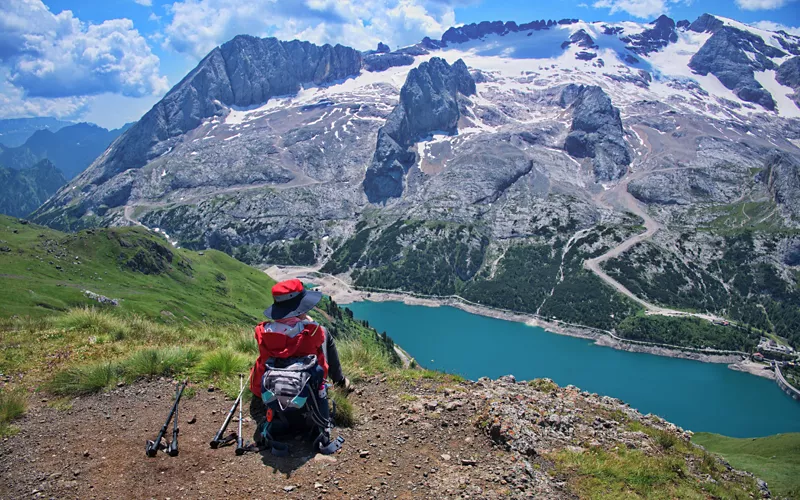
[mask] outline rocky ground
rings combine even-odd
[[[429,378],[409,376],[400,380],[377,377],[360,382],[350,398],[357,410],[357,424],[352,428],[335,430],[347,440],[336,456],[313,455],[305,441],[292,442],[290,457],[278,459],[267,453],[235,456],[232,446],[213,450],[208,445],[231,403],[222,393],[197,386],[195,395],[182,401],[180,413],[180,455],[174,458],[161,453],[155,458],[144,457],[145,439],[153,439],[172,399],[174,381],[163,379],[115,388],[108,393],[55,403],[40,394],[18,424],[20,432],[0,444],[0,498],[203,498],[215,497],[252,498],[278,495],[290,498],[332,497],[369,498],[496,498],[501,497],[578,498],[577,477],[569,468],[555,467],[560,453],[577,455],[630,450],[655,459],[666,453],[658,433],[666,433],[677,447],[688,440],[683,431],[653,416],[643,416],[618,400],[580,392],[574,387],[558,388],[550,382],[516,383],[511,376],[496,381],[456,382],[447,377]],[[704,473],[696,454],[687,453],[683,469],[694,485],[721,484],[756,491],[752,477],[714,462],[720,472]],[[253,424],[245,419],[245,436],[252,436]]]

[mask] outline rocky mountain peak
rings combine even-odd
[[[622,41],[628,44],[626,48],[640,55],[647,55],[652,52],[657,51],[665,47],[670,43],[674,43],[678,41],[675,21],[666,15],[662,15],[651,23],[652,28],[647,29],[639,34],[621,38]]]
[[[378,133],[377,145],[372,164],[367,171],[363,184],[365,192],[370,202],[380,202],[402,195],[405,175],[416,161],[416,154],[410,150],[411,146],[421,138],[434,132],[449,134],[455,133],[460,114],[457,96],[461,94],[467,96],[475,94],[476,85],[464,62],[459,59],[451,66],[443,59],[435,57],[410,71],[400,93],[400,100]]]
[[[713,33],[724,26],[724,23],[712,15],[705,13],[689,25],[688,29],[695,32],[702,33],[704,32]]]
[[[225,114],[229,106],[248,106],[265,103],[274,96],[296,93],[304,84],[320,85],[354,76],[360,72],[362,63],[361,54],[354,49],[340,45],[317,45],[296,40],[286,42],[271,38],[259,38],[247,35],[240,35],[212,51],[132,127],[114,142],[109,148],[84,174],[89,184],[97,186],[126,170],[140,168],[153,159],[170,151],[185,133],[198,127],[205,119]],[[112,207],[125,202],[131,189],[132,175],[103,187],[109,192],[102,196],[106,205]],[[64,201],[69,201],[71,193],[60,193]],[[92,207],[79,207],[84,211]]]
[[[574,118],[563,148],[572,156],[578,158],[592,158],[595,178],[598,182],[620,179],[626,172],[632,160],[624,139],[624,134],[619,110],[613,105],[609,96],[598,86],[580,86],[572,84],[564,88],[561,97],[561,105],[571,107]]]
[[[713,74],[729,89],[733,91],[742,100],[758,104],[769,110],[775,110],[775,102],[772,96],[755,78],[754,71],[775,70],[776,66],[770,58],[787,56],[784,52],[768,44],[758,35],[729,26],[714,26],[714,33],[691,59],[688,65],[692,70],[702,75]],[[712,21],[705,21],[706,26]]]

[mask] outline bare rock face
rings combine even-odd
[[[766,175],[764,176],[768,189],[777,204],[783,206],[794,218],[800,218],[800,160],[796,157],[782,152],[771,155],[766,161],[767,165]]]
[[[775,69],[776,65],[769,58],[787,56],[784,52],[765,43],[760,36],[728,26],[723,26],[718,28],[697,53],[690,59],[689,68],[702,75],[713,74],[728,88],[732,90],[742,100],[758,104],[769,110],[774,110],[776,104],[771,94],[755,79],[754,72]]]
[[[624,140],[622,124],[619,110],[613,106],[607,94],[598,86],[585,86],[569,85],[563,91],[561,101],[563,106],[571,105],[573,112],[573,120],[570,132],[566,139],[564,147],[568,154],[577,158],[593,158],[594,173],[596,181],[614,180],[623,177],[631,160],[630,154]]]
[[[95,185],[102,183],[124,170],[143,167],[148,161],[169,151],[178,137],[200,125],[204,119],[223,114],[226,105],[247,106],[264,103],[274,96],[297,92],[302,83],[321,84],[357,75],[361,68],[361,57],[359,52],[349,47],[325,45],[321,46],[295,40],[287,42],[271,38],[262,39],[250,36],[241,35],[213,50],[177,85],[130,129],[117,140],[106,154],[96,161],[87,173]]]
[[[378,54],[369,54],[364,57],[364,68],[368,71],[384,71],[390,67],[411,65],[414,61],[414,57],[408,54],[400,53],[382,53]]]
[[[791,97],[799,108],[800,106],[800,55],[787,60],[781,64],[776,72],[776,79],[778,83],[795,89],[795,93]]]
[[[400,101],[388,118],[386,124],[379,130],[376,150],[372,164],[367,171],[364,183],[364,190],[370,202],[377,203],[402,195],[405,175],[416,160],[416,154],[409,149],[419,138],[436,131],[454,134],[460,116],[457,95],[474,95],[475,83],[462,60],[458,60],[451,66],[443,59],[435,57],[410,72],[400,94]]]

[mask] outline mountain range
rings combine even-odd
[[[48,130],[55,132],[64,127],[74,124],[75,122],[65,121],[50,117],[37,117],[33,118],[24,118],[0,119],[0,149],[21,146],[35,132],[39,130]]]
[[[0,164],[6,168],[19,169],[29,168],[43,159],[48,159],[61,171],[67,179],[71,179],[84,170],[110,145],[112,141],[133,125],[129,123],[118,129],[109,130],[90,123],[78,123],[64,126],[54,131],[48,128],[39,129],[32,133],[20,146],[0,149]]]
[[[581,21],[485,22],[450,28],[442,36],[391,52],[385,45],[363,53],[347,47],[239,36],[215,49],[144,116],[33,215],[36,221],[61,229],[140,224],[165,231],[183,247],[221,249],[246,262],[314,265],[365,287],[464,297],[471,301],[612,330],[648,311],[657,315],[676,311],[708,318],[730,317],[748,327],[746,343],[766,331],[800,344],[800,37],[756,28],[707,13],[692,22],[662,16],[650,23]]]

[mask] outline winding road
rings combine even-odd
[[[602,255],[584,261],[584,268],[591,271],[610,286],[619,292],[625,295],[645,308],[647,314],[652,314],[668,316],[693,317],[701,318],[710,321],[724,321],[724,318],[709,313],[695,313],[665,308],[652,304],[637,296],[622,284],[610,276],[602,269],[601,264],[624,253],[636,245],[651,238],[662,226],[649,215],[646,210],[628,191],[628,184],[632,181],[657,172],[688,169],[686,167],[676,167],[651,170],[631,171],[614,187],[601,193],[595,197],[596,201],[601,204],[626,210],[642,218],[645,231],[625,240]],[[639,133],[645,136],[644,143],[648,150],[638,165],[644,167],[652,152],[652,148],[646,138],[646,134],[643,130]]]

